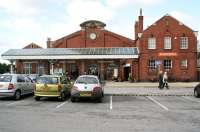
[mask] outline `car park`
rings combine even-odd
[[[199,84],[195,86],[194,91],[194,96],[198,98],[200,97],[200,84]]]
[[[70,91],[71,85],[70,81],[66,80],[66,78],[65,76],[55,75],[45,75],[38,77],[36,82],[36,86],[34,92],[35,100],[38,101],[39,101],[41,97],[56,97],[60,99],[62,101],[66,99],[66,97],[70,95]]]
[[[0,75],[0,97],[12,97],[17,100],[19,100],[20,99],[22,95],[29,94],[33,93],[35,85],[36,84],[32,83],[31,79],[26,76],[22,74],[2,74],[4,75]]]
[[[83,76],[79,76],[76,81],[75,81],[73,86],[71,90],[71,101],[74,102],[77,100],[75,99],[84,98],[90,98],[95,99],[99,102],[101,102],[104,95],[104,90],[102,86],[98,77],[93,75],[81,75]]]

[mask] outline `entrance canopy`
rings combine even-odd
[[[54,48],[40,49],[42,48],[34,49],[11,49],[6,52],[2,54],[2,59],[11,60],[16,60],[18,59],[25,60],[52,59],[123,59],[138,58],[138,53],[139,55],[138,48],[134,47],[119,47],[117,48]]]

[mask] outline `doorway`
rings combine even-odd
[[[76,64],[71,64],[71,73],[72,79],[76,80],[75,79],[79,76],[78,72],[79,74],[78,67]]]
[[[130,71],[130,67],[124,67],[124,80],[127,81],[128,81]]]

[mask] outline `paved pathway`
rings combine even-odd
[[[170,88],[169,90],[165,89],[162,90],[158,89],[158,83],[138,83],[120,82],[106,82],[104,89],[105,94],[108,95],[134,96],[193,96],[193,92],[194,86],[195,86],[199,83],[198,82],[194,82],[182,83],[181,82],[175,83],[169,83]]]
[[[105,86],[110,87],[122,87],[120,88],[127,87],[135,87],[139,88],[140,87],[145,88],[143,87],[148,88],[157,88],[158,86],[158,82],[135,82],[137,83],[133,82],[135,83],[125,82],[117,82],[107,81],[105,85]],[[168,84],[170,85],[168,86],[175,88],[190,88],[195,86],[200,82],[173,82]]]

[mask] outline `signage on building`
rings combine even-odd
[[[177,53],[175,52],[172,52],[168,53],[159,53],[158,56],[177,56]]]

